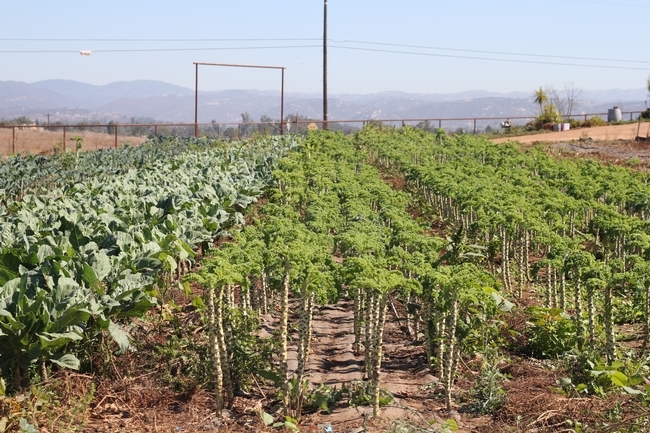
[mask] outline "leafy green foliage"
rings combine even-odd
[[[324,384],[322,384],[317,387],[309,391],[305,399],[305,407],[312,408],[322,412],[331,413],[334,405],[344,397],[344,388],[337,389],[336,386],[330,387]]]
[[[505,403],[506,393],[502,385],[507,379],[506,375],[501,373],[499,364],[504,361],[504,358],[498,355],[497,350],[493,348],[485,351],[479,373],[476,382],[470,391],[471,401],[461,409],[482,414],[490,414],[494,413]]]
[[[570,351],[576,344],[575,326],[569,315],[557,308],[553,308],[549,309],[540,307],[531,307],[526,311],[529,315],[528,324],[529,326],[526,331],[528,339],[528,343],[525,349],[532,355],[539,358],[553,358],[564,354]]]
[[[541,129],[545,126],[550,124],[554,124],[563,121],[562,115],[554,105],[550,104],[545,104],[541,109],[540,113],[532,124],[536,129]]]
[[[14,374],[13,386],[22,385],[29,364],[48,361],[65,368],[79,368],[79,360],[65,349],[69,343],[105,332],[117,343],[121,353],[130,348],[129,338],[119,322],[142,315],[158,302],[156,291],[164,295],[174,276],[180,273],[179,264],[191,262],[195,254],[191,246],[213,239],[218,234],[244,223],[242,211],[255,200],[270,177],[274,161],[295,144],[291,138],[260,140],[257,144],[225,146],[212,142],[196,147],[191,140],[181,146],[177,138],[159,148],[171,151],[166,155],[152,145],[133,150],[79,154],[79,171],[89,167],[88,173],[78,174],[75,168],[53,175],[65,161],[61,159],[13,159],[0,166],[0,177],[20,176],[21,191],[3,191],[2,199],[11,209],[0,207],[0,366],[3,374]],[[53,179],[45,188],[33,189],[24,187],[26,181],[42,182],[44,177]],[[174,150],[175,143],[183,151]]]
[[[373,392],[370,388],[369,383],[361,381],[352,381],[343,385],[342,392],[343,394],[348,396],[350,406],[354,407],[359,406],[365,406],[372,405]],[[382,388],[380,391],[379,403],[380,407],[390,404],[395,399],[388,390]]]

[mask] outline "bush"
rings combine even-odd
[[[592,116],[591,118],[584,122],[582,122],[582,126],[585,127],[592,127],[603,126],[607,125],[607,123],[602,117],[598,116]]]
[[[560,113],[554,105],[549,104],[544,106],[542,112],[536,117],[534,121],[530,122],[526,125],[527,129],[533,129],[537,130],[544,129],[552,129],[552,124],[563,122],[563,119]]]
[[[650,119],[650,109],[647,109],[646,111],[641,114],[641,117],[645,119]]]
[[[527,311],[528,317],[526,334],[528,337],[528,346],[524,349],[533,356],[540,358],[555,358],[568,352],[574,347],[576,343],[575,324],[567,314],[558,308],[530,307]]]

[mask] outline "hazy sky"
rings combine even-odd
[[[446,93],[480,89],[499,92],[528,91],[547,85],[563,88],[566,82],[587,90],[643,88],[650,73],[650,50],[647,46],[650,11],[649,0],[402,0],[398,1],[328,0],[329,93],[370,93],[393,90],[424,93]],[[54,1],[10,0],[2,2],[2,24],[0,28],[0,79],[30,82],[48,79],[71,79],[98,85],[124,80],[153,79],[194,88],[194,61],[285,66],[287,92],[322,92],[322,70],[323,0],[186,0],[182,1],[148,0],[58,0]],[[207,90],[242,88],[280,90],[280,71],[250,70],[212,67],[200,69],[200,89]],[[94,50],[90,57],[80,56],[79,50]]]

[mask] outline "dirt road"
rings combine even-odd
[[[574,129],[567,131],[521,136],[516,136],[500,138],[492,140],[495,143],[502,143],[510,141],[516,141],[522,143],[570,141],[588,137],[596,141],[619,140],[633,140],[637,135],[637,131],[639,127],[638,123],[631,124]],[[645,122],[640,125],[640,129],[638,135],[645,137],[650,133],[650,123]]]

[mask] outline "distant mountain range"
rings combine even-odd
[[[101,86],[68,80],[46,80],[32,83],[0,80],[0,119],[10,119],[23,115],[43,123],[49,113],[51,122],[75,123],[80,121],[99,122],[127,122],[132,118],[171,122],[194,122],[194,90],[159,81],[145,80],[116,82]],[[534,116],[539,108],[533,103],[532,92],[499,93],[476,90],[460,93],[438,94],[421,94],[392,91],[369,94],[330,94],[328,103],[330,120],[454,118]],[[247,112],[254,121],[265,115],[277,120],[280,116],[280,92],[252,90],[225,90],[216,92],[199,92],[199,122],[235,122],[241,120],[241,114]],[[582,91],[575,113],[604,113],[615,105],[626,111],[639,111],[645,109],[646,90],[641,89]],[[285,115],[298,115],[317,119],[322,117],[322,95],[313,93],[286,93],[285,98]]]

